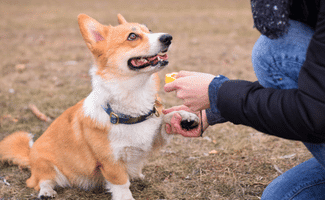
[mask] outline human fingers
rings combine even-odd
[[[166,133],[171,134],[172,134],[172,129],[170,124],[166,123],[165,126]]]
[[[170,92],[174,91],[178,89],[177,80],[174,81],[166,84],[165,83],[164,90],[166,92]]]
[[[183,71],[183,70],[179,72],[178,73],[176,76],[176,78],[178,78],[190,76],[197,75],[198,73],[199,72],[187,71]]]
[[[183,105],[179,105],[181,106],[176,106],[166,109],[164,109],[162,110],[163,114],[167,114],[174,111],[178,111],[182,110],[186,111],[190,111],[191,110],[187,107]]]

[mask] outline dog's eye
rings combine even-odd
[[[138,37],[138,35],[134,33],[130,33],[127,40],[132,41],[137,39]]]

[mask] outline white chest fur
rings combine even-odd
[[[152,116],[151,118],[143,122],[136,124],[128,125],[122,124],[116,125],[112,125],[112,129],[111,129],[108,137],[111,142],[111,147],[113,151],[115,158],[117,159],[121,158],[130,160],[131,159],[137,159],[133,156],[135,158],[129,158],[129,156],[126,156],[125,148],[133,149],[131,151],[140,151],[137,153],[143,152],[140,154],[147,154],[152,148],[152,144],[156,134],[158,134],[160,130],[161,118],[155,117],[157,116]],[[135,155],[137,152],[128,152]],[[141,157],[143,155],[137,155]]]
[[[88,116],[101,125],[109,125],[110,129],[108,135],[108,139],[110,142],[111,149],[116,160],[121,159],[125,160],[129,164],[141,162],[152,148],[153,141],[156,134],[159,134],[162,119],[154,115],[145,121],[140,123],[130,125],[128,124],[110,124],[110,118],[103,108],[109,103],[112,109],[116,113],[120,113],[136,117],[147,114],[153,107],[155,101],[156,95],[155,81],[153,76],[145,75],[136,77],[126,80],[116,80],[118,79],[105,80],[96,74],[96,67],[94,66],[91,70],[93,90],[87,98],[85,99],[83,107],[85,115]]]

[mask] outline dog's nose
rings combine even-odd
[[[166,34],[162,35],[159,39],[159,41],[163,43],[164,44],[169,46],[171,44],[172,36],[168,34]]]

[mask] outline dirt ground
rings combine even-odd
[[[253,24],[249,1],[235,0],[182,0],[178,1],[166,0],[161,1],[153,0],[123,1],[57,0],[50,1],[32,0],[28,1],[18,0],[0,0],[0,140],[14,131],[23,130],[33,133],[36,140],[51,123],[39,120],[28,108],[28,104],[35,104],[39,110],[54,119],[69,107],[88,95],[91,90],[90,78],[88,72],[92,58],[79,32],[77,21],[77,15],[84,12],[104,24],[117,25],[117,13],[121,13],[128,21],[146,24],[154,32],[167,32],[173,36],[173,42],[169,55],[170,65],[159,73],[162,80],[165,73],[183,70],[197,71],[215,74],[222,74],[232,79],[241,79],[257,81],[251,65],[251,53],[253,46],[259,35]],[[150,159],[144,169],[145,180],[132,182],[131,189],[135,199],[151,200],[166,199],[219,199],[224,200],[259,199],[265,187],[281,173],[310,158],[310,154],[300,142],[286,140],[263,134],[251,128],[229,123],[225,123],[208,128],[203,138],[189,139],[176,135],[169,145]],[[36,199],[37,192],[26,187],[25,181],[30,176],[30,172],[5,163],[0,163],[0,199]],[[84,191],[77,188],[58,188],[58,199],[110,199],[110,194],[102,190]],[[166,94],[161,90],[160,95],[166,108],[183,103],[176,98],[174,93]]]

